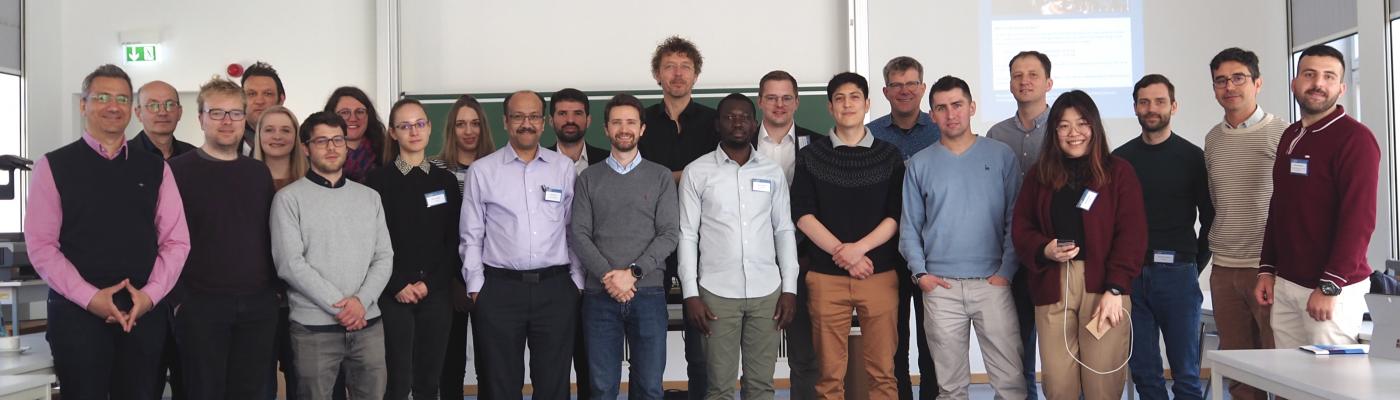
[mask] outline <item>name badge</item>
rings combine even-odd
[[[447,200],[445,194],[445,190],[437,190],[437,191],[426,193],[425,196],[426,203],[429,208],[439,205],[445,204]]]
[[[1083,194],[1077,204],[1077,207],[1081,209],[1086,211],[1090,210],[1092,206],[1098,195],[1094,190],[1085,189]]]
[[[797,137],[797,144],[799,149],[803,148],[810,144],[810,137],[806,136],[801,136]]]
[[[1294,175],[1303,176],[1308,176],[1308,164],[1309,160],[1305,159],[1291,159],[1289,168],[1290,174]]]
[[[771,192],[772,188],[772,182],[766,179],[751,179],[751,190],[758,192]]]
[[[1153,263],[1175,263],[1175,251],[1155,250],[1153,253]]]
[[[543,191],[543,200],[547,202],[551,202],[556,203],[562,202],[563,196],[563,190],[556,188],[552,188],[545,186],[540,187]]]

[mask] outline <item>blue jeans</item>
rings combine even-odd
[[[648,399],[661,399],[663,395],[662,381],[666,360],[667,313],[665,293],[661,287],[638,288],[632,300],[627,303],[619,303],[604,291],[586,291],[582,298],[583,327],[591,377],[587,377],[594,399],[617,399],[619,394],[621,368],[625,337],[630,356],[629,394],[631,398]]]
[[[1195,262],[1151,263],[1144,266],[1141,276],[1134,280],[1132,293],[1133,355],[1130,361],[1131,375],[1137,391],[1143,400],[1168,399],[1158,343],[1160,336],[1165,342],[1168,362],[1173,373],[1174,382],[1172,389],[1175,399],[1202,399],[1203,393],[1200,378],[1200,312],[1203,296],[1198,284],[1198,270]]]

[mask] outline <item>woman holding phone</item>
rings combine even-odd
[[[1087,93],[1077,90],[1059,95],[1049,111],[1046,136],[1039,160],[1027,173],[1015,207],[1011,234],[1019,257],[1028,270],[1043,369],[1044,391],[1048,399],[1120,399],[1129,372],[1125,369],[1131,346],[1131,324],[1126,320],[1131,306],[1128,294],[1133,279],[1140,274],[1147,247],[1147,227],[1140,184],[1130,163],[1111,155],[1099,111]]]

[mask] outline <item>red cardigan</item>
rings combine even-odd
[[[1100,194],[1089,210],[1083,212],[1085,251],[1085,287],[1088,292],[1103,293],[1107,282],[1127,291],[1131,290],[1131,281],[1140,274],[1147,248],[1147,226],[1141,187],[1135,172],[1128,162],[1112,155],[1110,165],[1111,182],[1104,187],[1090,187]],[[1015,206],[1012,227],[1012,237],[1018,256],[1029,274],[1032,300],[1035,305],[1050,305],[1060,301],[1062,286],[1059,264],[1044,257],[1043,248],[1056,237],[1050,210],[1054,189],[1041,184],[1029,175],[1024,181]]]

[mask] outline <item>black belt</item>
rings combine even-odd
[[[570,271],[570,265],[559,265],[530,270],[517,270],[507,269],[486,265],[484,265],[484,276],[491,277],[505,278],[528,283],[538,283],[544,279],[562,275],[567,275]]]

